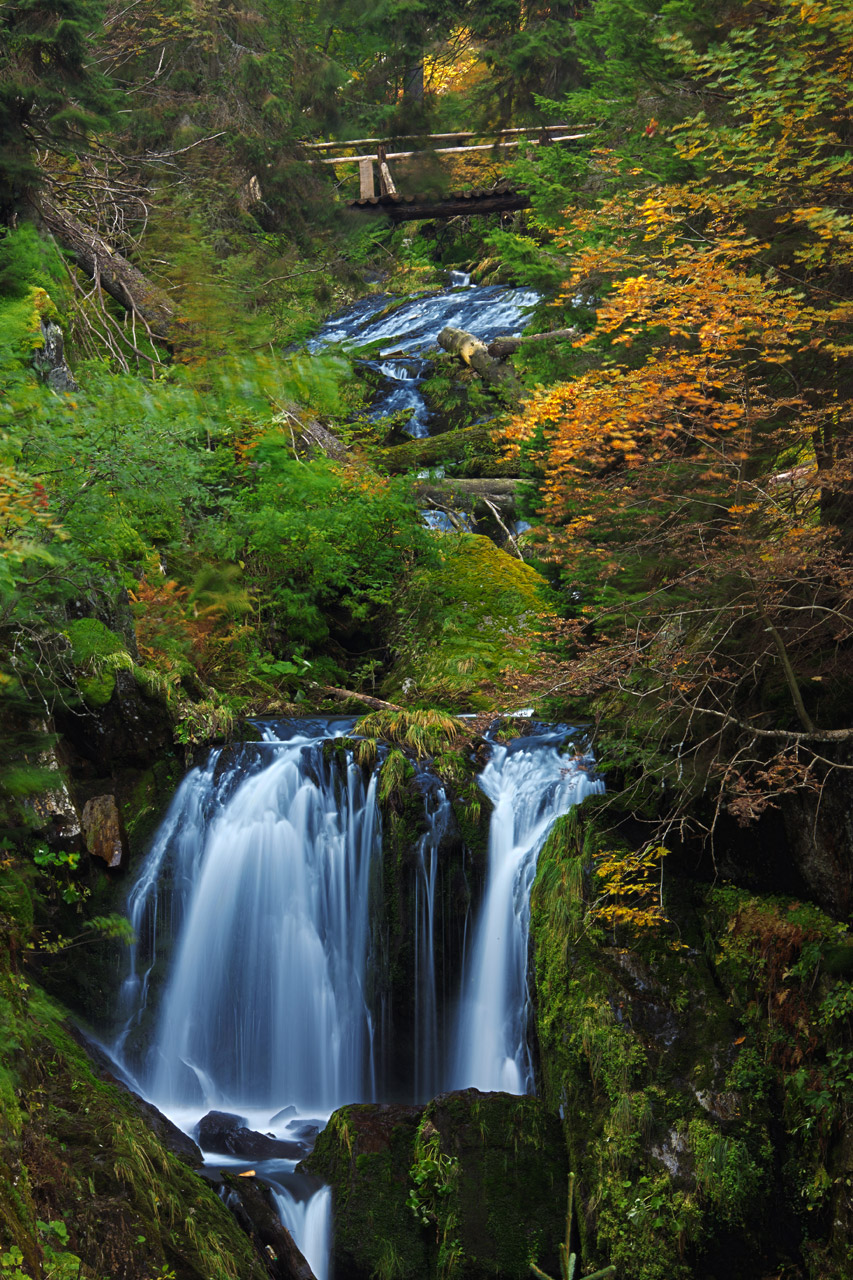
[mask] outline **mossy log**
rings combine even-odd
[[[498,360],[504,360],[509,356],[515,353],[523,346],[542,342],[575,339],[579,332],[576,328],[565,328],[546,332],[518,337],[512,336],[500,336],[487,346],[487,351],[490,356]]]
[[[520,388],[512,368],[490,355],[486,344],[469,332],[448,326],[440,332],[437,339],[439,346],[459,358],[493,386],[506,390],[516,397],[520,395]]]
[[[487,425],[477,425],[443,433],[435,436],[412,439],[402,444],[377,450],[373,456],[382,469],[391,474],[402,474],[409,471],[438,467],[449,462],[460,464],[464,473],[475,476],[491,476],[506,475],[513,464],[499,457]]]

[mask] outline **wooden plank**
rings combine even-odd
[[[496,148],[505,149],[519,146],[524,139],[492,143],[478,144],[456,147],[437,148],[433,149],[432,154],[458,154],[466,152],[475,152],[490,151]],[[363,159],[374,157],[356,156],[345,156],[343,157],[324,157],[311,163],[333,164],[331,165],[358,163]],[[387,153],[386,160],[410,158],[416,155],[423,155],[424,151],[406,151],[397,153]],[[551,141],[555,143],[585,139],[591,135],[585,133],[580,134],[571,134],[552,138]]]
[[[372,197],[375,193],[374,166],[373,158],[365,157],[359,160],[360,198],[364,199]]]
[[[367,201],[350,201],[347,206],[357,212],[372,213],[382,213],[395,223],[412,220],[421,220],[435,218],[444,219],[459,215],[470,216],[483,215],[495,212],[512,212],[528,207],[531,199],[526,193],[514,191],[503,191],[475,199],[467,200],[461,196],[432,200],[426,197],[413,197],[411,202],[386,198]]]

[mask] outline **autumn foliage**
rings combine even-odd
[[[611,712],[648,719],[677,745],[679,774],[719,781],[725,803],[743,821],[758,814],[780,791],[818,785],[829,743],[852,736],[842,690],[853,688],[853,578],[849,558],[853,520],[853,444],[849,328],[853,316],[848,81],[853,52],[853,14],[838,0],[809,4],[778,0],[773,6],[748,6],[720,43],[699,54],[680,36],[667,42],[706,108],[670,129],[666,144],[689,181],[663,183],[645,171],[640,142],[633,163],[615,148],[598,151],[585,188],[552,236],[573,267],[564,295],[596,294],[595,325],[574,342],[578,372],[571,380],[539,388],[525,402],[507,431],[508,447],[538,473],[541,497],[540,550],[558,568],[574,612],[585,620],[589,688]]]

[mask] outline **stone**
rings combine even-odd
[[[100,858],[111,868],[118,868],[126,862],[127,844],[122,821],[115,797],[111,795],[94,796],[85,803],[81,819],[81,826],[87,850],[94,857]]]
[[[268,1122],[271,1126],[275,1125],[288,1118],[296,1115],[296,1108],[293,1104],[283,1108],[270,1117]]]
[[[278,1159],[302,1159],[310,1150],[309,1144],[304,1142],[280,1140],[246,1128],[245,1118],[230,1113],[211,1111],[200,1120],[196,1132],[198,1141],[203,1150],[220,1154],[229,1154],[249,1160]]]
[[[304,1169],[329,1181],[333,1190],[335,1273],[351,1280],[366,1280],[393,1267],[397,1280],[420,1280],[446,1273],[448,1247],[453,1251],[452,1274],[460,1280],[485,1280],[486,1276],[515,1280],[530,1275],[530,1256],[552,1274],[558,1274],[557,1246],[565,1231],[567,1160],[560,1121],[538,1099],[469,1089],[441,1095],[425,1107],[367,1104],[346,1107],[333,1114]]]

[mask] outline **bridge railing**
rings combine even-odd
[[[334,166],[359,165],[360,200],[371,199],[376,195],[376,179],[378,167],[380,195],[395,194],[396,188],[388,166],[389,161],[406,160],[424,154],[462,156],[517,148],[527,142],[551,144],[582,140],[591,132],[589,126],[555,125],[512,128],[488,133],[484,131],[460,131],[427,135],[397,135],[396,142],[416,141],[421,145],[410,150],[387,151],[388,140],[377,138],[352,139],[345,142],[315,142],[302,144],[309,150],[355,151],[357,153],[318,157],[314,162]],[[490,136],[491,141],[480,143],[461,142],[459,140]],[[458,145],[428,145],[438,142],[446,143],[455,139]],[[375,151],[367,152],[358,150],[367,146],[376,147]]]

